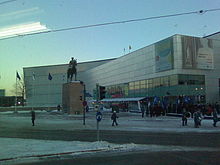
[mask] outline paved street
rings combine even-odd
[[[220,133],[174,133],[176,132],[170,133],[161,133],[143,132],[125,131],[103,130],[100,133],[100,140],[115,143],[120,143],[120,144],[124,143],[147,144],[170,145],[193,146],[211,147],[215,147],[220,148]],[[61,130],[57,131],[51,130],[10,130],[0,129],[1,133],[0,137],[11,137],[15,138],[34,139],[53,140],[76,141],[97,141],[97,135],[95,130],[83,130],[67,131]]]
[[[94,155],[80,156],[72,158],[60,159],[50,160],[46,160],[42,162],[36,163],[28,163],[24,165],[34,165],[32,164],[41,165],[95,165],[120,165],[124,164],[129,165],[173,165],[177,164],[180,165],[218,165],[220,164],[220,160],[219,156],[220,152],[186,152],[182,151],[184,152],[139,152],[121,153],[113,154],[115,153],[98,154]]]

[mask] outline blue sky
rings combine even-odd
[[[159,19],[150,20],[138,22],[104,26],[53,33],[35,35],[13,38],[4,40],[0,40],[0,89],[6,89],[6,95],[15,95],[11,91],[15,82],[15,75],[16,69],[22,76],[23,67],[61,64],[68,63],[71,57],[77,58],[78,62],[82,62],[120,57],[124,54],[124,47],[128,54],[128,46],[131,45],[133,51],[173,35],[176,34],[181,34],[200,37],[220,31],[220,11],[210,12],[202,14],[189,15]],[[40,22],[45,25],[50,29],[56,29],[116,21],[150,17],[153,16],[166,15],[207,9],[220,8],[220,0],[125,0],[39,0],[16,0],[9,3],[1,4],[4,0],[0,0],[0,29],[6,27],[33,22]]]

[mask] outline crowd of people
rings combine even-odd
[[[151,105],[149,103],[146,109],[142,108],[141,110],[142,112],[142,116],[143,118],[145,113],[147,115],[145,116],[155,117],[163,115],[165,115],[168,113],[172,113],[181,114],[182,116],[182,126],[186,126],[187,124],[187,118],[193,118],[194,120],[195,127],[198,128],[200,125],[201,127],[201,121],[204,117],[205,116],[212,116],[213,120],[213,126],[216,127],[216,123],[219,121],[218,116],[219,113],[220,115],[220,107],[218,103],[217,102],[214,104],[186,104],[184,103],[176,105],[177,104],[170,104],[165,107],[163,105],[159,104]]]
[[[177,104],[179,105],[173,104],[168,104],[166,107],[161,104],[149,105],[144,108],[140,109],[146,113],[146,115],[150,115],[150,117],[165,115],[167,113],[172,113],[183,114],[184,111],[189,112],[192,117],[193,115],[196,111],[200,110],[203,116],[205,115],[210,116],[212,115],[214,109],[216,110],[219,115],[220,111],[220,107],[218,103],[212,104],[186,104],[182,103],[184,104]]]

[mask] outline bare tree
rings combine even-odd
[[[25,83],[23,76],[24,75],[21,75],[21,79],[19,80],[17,80],[17,85],[16,82],[13,86],[13,89],[11,91],[14,95],[19,96],[23,97],[22,98],[22,106],[24,106],[25,97],[27,92],[27,87],[26,89],[27,83]]]

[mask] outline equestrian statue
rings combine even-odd
[[[76,82],[77,71],[76,67],[77,63],[76,58],[75,60],[72,56],[70,63],[69,61],[69,64],[67,72],[67,82],[71,82],[73,77],[74,74],[75,76],[75,80]]]

